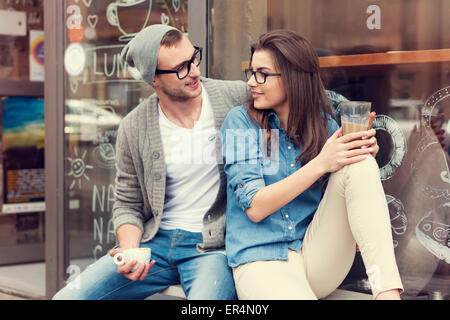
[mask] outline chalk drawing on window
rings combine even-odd
[[[115,167],[115,149],[112,143],[100,143],[99,145],[94,148],[93,153],[94,159],[96,159],[96,163],[102,168],[107,169],[111,169]]]
[[[74,146],[73,151],[74,157],[67,157],[66,159],[71,164],[69,165],[70,171],[66,175],[74,178],[69,187],[71,191],[77,184],[81,191],[82,186],[82,182],[83,178],[90,181],[90,179],[86,172],[88,169],[90,170],[94,168],[94,167],[85,163],[85,158],[87,151],[84,151],[80,158],[78,154],[78,149]]]
[[[449,202],[450,198],[450,184],[448,178],[448,167],[445,155],[442,150],[438,141],[431,129],[424,126],[420,139],[415,147],[415,157],[411,160],[412,177],[414,182],[421,191],[421,195],[429,199],[437,200],[437,199],[442,198]],[[426,170],[430,173],[425,178],[422,173],[425,163],[429,162],[431,158],[433,161],[433,166]]]
[[[393,234],[393,240],[394,248],[398,247],[398,239],[397,241],[398,236],[402,236],[406,233],[408,221],[403,204],[400,200],[390,195],[386,195],[386,198],[389,210],[390,216],[391,226]]]
[[[116,0],[108,5],[106,14],[109,24],[118,28],[123,35],[119,37],[119,41],[123,41],[128,42],[140,31],[146,26],[149,20],[152,7],[152,0]]]
[[[377,115],[374,121],[372,128],[377,131],[377,137],[381,135],[384,137],[384,142],[380,146],[380,156],[384,156],[385,160],[380,166],[380,172],[381,180],[385,181],[391,178],[394,174],[397,168],[401,166],[404,157],[407,151],[407,141],[400,127],[396,121],[385,115]]]
[[[438,111],[438,103],[445,99],[450,97],[450,86],[441,89],[437,91],[427,99],[422,109],[422,121],[423,119],[425,125],[429,127],[431,127],[431,120],[433,116],[437,115]]]
[[[450,201],[426,213],[416,226],[416,237],[423,246],[435,256],[440,259],[445,261],[450,264],[450,225],[435,221],[432,216],[444,216],[450,211]]]
[[[413,177],[420,186],[423,192],[423,195],[430,199],[436,200],[441,198],[446,201],[450,201],[450,188],[449,169],[447,159],[445,153],[440,151],[440,144],[431,127],[431,122],[433,118],[439,114],[439,103],[445,99],[450,98],[450,87],[445,87],[432,94],[425,102],[421,110],[421,120],[423,125],[423,129],[421,133],[421,137],[416,147],[416,151],[418,155],[414,160],[411,166],[413,170]],[[419,154],[423,154],[423,158],[429,156],[431,152],[433,155],[432,160],[436,169],[425,184],[419,177],[421,166],[419,162],[422,160]]]
[[[177,12],[180,10],[181,6],[181,0],[172,0],[172,5],[176,13]]]
[[[170,21],[169,15],[168,17],[165,13],[162,13],[161,16],[161,23],[165,25],[169,25]]]

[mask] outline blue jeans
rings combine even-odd
[[[237,299],[232,272],[227,263],[227,258],[224,250],[213,251],[204,253],[199,252],[196,248],[196,244],[202,242],[202,234],[176,229],[174,230],[160,230],[152,240],[141,244],[141,248],[151,248],[151,259],[157,261],[143,281],[132,281],[127,279],[117,271],[117,265],[113,262],[113,258],[107,254],[88,267],[73,281],[78,285],[68,285],[59,291],[52,299],[58,300],[113,300],[144,299],[167,288],[172,285],[181,284],[187,299],[194,300],[200,299],[227,300],[233,300]]]

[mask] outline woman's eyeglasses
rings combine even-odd
[[[259,84],[264,84],[266,81],[267,77],[274,76],[281,76],[281,74],[279,73],[267,73],[260,71],[254,71],[251,69],[246,69],[245,71],[246,79],[249,80],[250,80],[253,75],[255,77],[255,81]]]
[[[179,80],[186,78],[189,74],[191,70],[191,65],[194,64],[197,68],[200,64],[202,59],[202,48],[200,47],[194,47],[195,49],[194,53],[191,59],[182,63],[181,65],[174,70],[164,70],[156,69],[155,75],[156,74],[165,74],[176,73]]]

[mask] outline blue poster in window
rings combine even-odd
[[[3,161],[4,174],[3,176],[4,188],[2,213],[8,213],[31,212],[45,211],[45,171],[44,167],[45,143],[45,135],[44,100],[40,98],[24,97],[10,97],[2,100],[2,124],[3,128],[2,137]]]

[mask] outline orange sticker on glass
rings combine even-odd
[[[83,41],[84,37],[84,32],[83,28],[81,24],[80,24],[75,27],[75,28],[73,27],[68,30],[68,34],[69,42],[74,43],[80,43]]]

